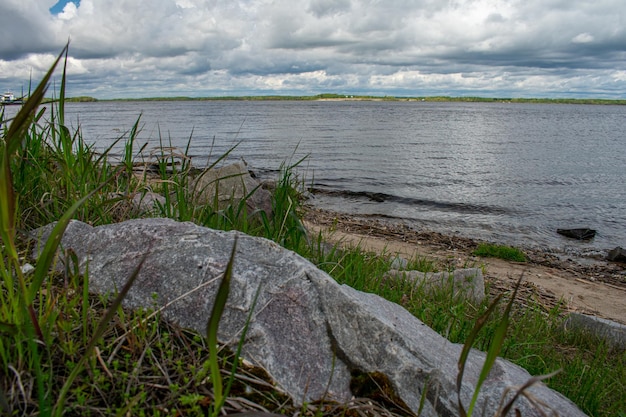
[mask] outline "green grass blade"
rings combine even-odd
[[[63,234],[74,214],[84,203],[108,183],[104,182],[97,188],[73,204],[63,215],[56,224],[46,242],[44,248],[39,257],[33,276],[31,284],[26,295],[26,305],[32,304],[43,282],[48,275],[49,269],[55,258],[57,249],[61,241]]]
[[[9,256],[13,259],[17,259],[17,253],[14,245],[16,205],[15,196],[13,185],[12,174],[10,168],[10,160],[8,150],[4,148],[0,162],[0,235],[5,246],[10,251]]]
[[[522,280],[523,278],[523,273],[516,284],[512,295],[507,305],[503,315],[496,329],[493,339],[491,343],[483,366],[475,387],[475,389],[468,411],[468,416],[471,417],[480,392],[481,387],[489,374],[500,352],[505,339],[509,323],[511,309]]]
[[[134,144],[137,136],[140,130],[139,124],[141,119],[141,114],[135,122],[131,129],[128,139],[125,144],[124,149],[124,156],[123,163],[127,170],[128,175],[132,175],[133,165],[134,160],[133,155]]]
[[[477,320],[472,330],[466,340],[464,344],[458,364],[459,371],[457,375],[457,395],[460,417],[465,417],[468,415],[462,403],[460,394],[461,392],[463,375],[468,356],[474,342],[477,338],[479,332],[485,325],[488,319],[496,307],[500,300],[502,295],[499,295],[489,306],[486,312],[481,315]]]
[[[244,328],[238,342],[237,349],[233,360],[233,364],[230,375],[228,379],[226,387],[224,391],[224,397],[228,397],[231,388],[233,383],[234,382],[239,360],[245,339],[249,326],[252,320],[252,316],[256,307],[257,301],[261,291],[261,285],[259,285],[256,292],[247,318],[245,323]]]
[[[61,84],[59,96],[58,109],[58,121],[59,125],[65,127],[65,102],[66,94],[65,96],[66,88],[67,61],[68,55],[68,49],[70,48],[65,48],[65,56],[61,80]],[[69,134],[69,130],[67,133]]]
[[[139,263],[130,276],[122,289],[113,301],[104,316],[99,322],[97,327],[91,339],[86,347],[83,355],[70,374],[64,384],[59,394],[57,402],[55,406],[53,415],[58,416],[63,415],[65,399],[73,382],[85,366],[86,362],[91,355],[99,340],[106,331],[108,326],[120,307],[122,302],[134,283],[143,265],[149,254],[149,250],[148,253],[144,255]]]
[[[217,292],[211,314],[207,324],[207,341],[209,346],[210,358],[211,377],[214,391],[215,402],[213,411],[213,415],[217,416],[224,401],[222,381],[220,370],[219,361],[217,353],[218,349],[218,341],[217,336],[219,323],[229,295],[231,278],[232,278],[234,260],[237,246],[237,236],[235,236],[230,258]]]
[[[46,74],[35,90],[23,105],[11,124],[7,132],[5,139],[8,153],[11,154],[18,148],[24,135],[29,127],[38,107],[44,99],[45,92],[47,91],[48,83],[57,65],[69,47],[69,42],[64,48]]]
[[[560,369],[558,370],[546,375],[532,377],[522,386],[517,390],[515,394],[504,407],[501,408],[498,413],[499,416],[506,416],[511,409],[516,400],[522,395],[530,388],[536,384],[540,382],[550,378],[556,375],[562,371]]]
[[[43,100],[47,87],[49,81],[58,63],[63,55],[69,49],[67,44],[31,96],[27,100],[14,118],[5,135],[0,152],[0,172],[1,176],[0,181],[0,235],[5,245],[9,248],[11,257],[16,257],[14,245],[15,230],[16,198],[14,192],[12,174],[10,168],[10,161],[12,156],[18,149],[36,114],[36,110]]]

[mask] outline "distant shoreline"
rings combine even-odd
[[[128,102],[139,101],[321,101],[325,102],[334,101],[374,101],[397,102],[461,102],[484,103],[527,103],[550,104],[578,104],[601,105],[626,105],[626,99],[562,98],[503,98],[434,96],[416,97],[388,96],[370,96],[335,94],[321,94],[312,96],[281,96],[275,95],[253,96],[194,97],[161,97],[114,99],[102,99],[86,96],[67,98],[66,102],[99,102],[122,101]]]

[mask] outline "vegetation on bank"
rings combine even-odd
[[[474,255],[484,257],[493,257],[515,262],[526,262],[526,256],[520,249],[504,245],[491,244],[487,243],[481,243],[473,252]]]
[[[474,334],[475,322],[490,310],[489,301],[474,306],[444,290],[436,293],[404,283],[385,281],[384,276],[392,261],[383,254],[368,253],[358,249],[328,248],[320,236],[307,236],[301,222],[300,178],[294,173],[297,162],[283,167],[273,194],[274,215],[270,218],[260,213],[246,214],[245,203],[222,208],[195,205],[187,187],[193,169],[184,151],[164,150],[158,157],[158,178],[149,182],[145,176],[134,174],[133,167],[141,154],[136,147],[140,120],[120,140],[125,149],[121,164],[109,161],[108,152],[100,153],[82,139],[81,132],[67,129],[64,111],[65,75],[56,101],[40,107],[50,73],[9,126],[4,122],[0,145],[0,220],[2,244],[0,256],[0,409],[10,415],[217,415],[216,384],[227,386],[234,366],[237,374],[230,386],[230,398],[224,409],[232,412],[236,406],[277,411],[289,415],[360,415],[366,411],[372,415],[399,412],[392,404],[371,400],[349,404],[309,404],[295,410],[287,399],[270,385],[262,371],[237,360],[235,354],[224,349],[213,350],[211,335],[200,335],[164,322],[156,311],[126,311],[119,306],[125,287],[117,298],[89,294],[88,279],[72,264],[61,272],[49,272],[58,240],[50,240],[32,273],[27,270],[32,243],[26,238],[26,231],[58,220],[57,237],[71,217],[96,225],[121,221],[143,215],[129,209],[128,201],[134,193],[149,189],[165,196],[167,201],[156,215],[226,230],[237,229],[249,234],[266,237],[305,256],[340,282],[364,291],[374,292],[407,308],[411,313],[454,342],[473,341],[474,347],[487,351],[495,345],[494,337],[502,332],[503,307],[490,315],[480,333]],[[593,416],[625,416],[626,353],[612,351],[603,343],[585,335],[563,331],[561,309],[545,310],[539,303],[527,298],[523,304],[513,304],[506,338],[499,347],[501,354],[537,375],[563,369],[546,383],[572,399],[582,410]],[[413,259],[410,266],[426,271],[440,268],[431,260]],[[216,360],[221,366],[225,381],[215,376]],[[214,165],[228,158],[228,154],[215,158]]]
[[[98,101],[96,98],[88,96],[80,96],[76,97],[66,98],[65,102],[94,102]]]
[[[391,101],[446,102],[482,102],[489,103],[493,102],[504,103],[527,103],[550,104],[576,104],[599,105],[626,105],[626,100],[618,99],[576,98],[501,98],[479,97],[427,96],[383,96],[326,93],[310,96],[274,95],[197,97],[187,97],[183,96],[118,99],[110,99],[104,100],[86,96],[70,98],[66,101],[74,102],[117,101],[317,101],[321,100],[336,101],[354,100],[359,101]]]

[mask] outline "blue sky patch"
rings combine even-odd
[[[49,9],[51,13],[56,15],[57,14],[62,13],[63,9],[67,3],[72,2],[78,7],[80,3],[80,0],[59,0],[56,4]]]

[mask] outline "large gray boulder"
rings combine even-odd
[[[73,249],[83,266],[89,265],[90,290],[100,293],[108,293],[120,288],[144,255],[148,255],[136,282],[124,302],[130,307],[156,307],[170,304],[163,312],[165,317],[189,328],[204,332],[219,280],[227,265],[235,237],[238,241],[230,295],[220,326],[219,339],[232,346],[236,345],[256,292],[260,291],[256,308],[245,342],[243,353],[244,358],[266,369],[280,387],[290,394],[296,404],[320,399],[346,401],[352,397],[350,382],[354,374],[384,374],[395,392],[410,409],[417,412],[424,391],[423,416],[458,416],[456,393],[457,363],[462,347],[446,340],[402,308],[375,295],[363,293],[338,283],[305,259],[267,240],[233,232],[226,233],[167,219],[144,219],[93,228],[79,221],[71,223],[62,241],[64,247]],[[481,390],[476,415],[493,415],[508,388],[522,385],[530,376],[525,370],[504,360],[498,360]],[[542,385],[532,388],[532,396],[554,408],[562,416],[584,416],[582,412],[566,398]],[[472,351],[468,361],[460,397],[468,405],[485,356],[482,352]],[[516,405],[524,416],[542,416],[526,399],[519,399]],[[46,228],[37,233],[45,238]]]
[[[188,189],[195,204],[210,205],[218,209],[223,209],[229,205],[237,206],[243,200],[245,204],[249,215],[257,211],[265,211],[269,216],[272,212],[272,197],[270,192],[261,187],[261,183],[251,176],[244,161],[240,161],[217,168],[211,168],[203,171],[189,182]]]

